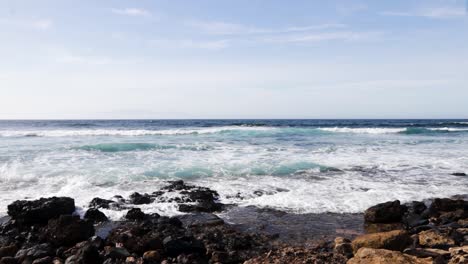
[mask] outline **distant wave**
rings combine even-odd
[[[412,134],[429,134],[440,133],[461,132],[468,132],[468,129],[460,128],[451,128],[447,127],[441,128],[419,128],[415,127],[407,128],[360,128],[338,127],[334,127],[332,128],[319,128],[319,130],[330,132],[343,133],[347,133],[370,134],[395,134],[395,133],[411,135]]]
[[[328,132],[345,133],[350,133],[369,134],[380,134],[399,133],[403,132],[407,129],[405,128],[359,128],[339,127],[332,127],[328,128],[320,128],[318,129],[324,131]]]
[[[164,149],[175,148],[175,146],[163,146],[155,144],[143,143],[102,143],[104,144],[87,145],[77,148],[78,149],[90,151],[111,152],[133,151],[140,150]]]
[[[204,151],[212,149],[212,147],[205,145],[183,145],[179,146],[173,145],[163,145],[148,143],[100,143],[102,144],[87,145],[75,148],[80,150],[91,151],[108,152],[112,153],[116,152],[139,151],[161,150],[172,149],[176,149],[194,151]]]
[[[187,129],[175,129],[157,130],[135,129],[88,129],[66,130],[13,130],[8,130],[0,131],[0,137],[56,137],[79,136],[136,136],[159,135],[188,135],[221,133],[241,131],[267,131],[276,129],[271,127],[255,127],[233,126],[228,126],[224,127],[201,128]]]

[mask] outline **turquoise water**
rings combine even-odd
[[[468,120],[141,120],[71,121],[0,121],[0,215],[5,213],[7,204],[16,199],[30,199],[44,196],[63,195],[74,197],[78,205],[84,208],[93,197],[109,198],[116,194],[127,195],[134,191],[154,192],[168,180],[179,179],[213,188],[219,192],[223,202],[276,208],[300,213],[341,212],[360,212],[374,203],[395,199],[406,201],[435,197],[444,197],[468,192],[468,177],[451,176],[453,172],[468,172]],[[172,214],[177,213],[175,204],[151,204],[142,206],[145,211]]]

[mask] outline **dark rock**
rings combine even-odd
[[[418,214],[422,214],[427,208],[426,204],[424,202],[414,201],[413,202],[407,205],[408,211],[410,213]]]
[[[93,225],[89,221],[81,220],[78,216],[66,215],[61,215],[58,219],[54,219],[50,220],[48,224],[43,231],[43,235],[48,241],[54,245],[59,246],[72,246],[78,242],[86,240],[90,237],[94,235],[94,229]]]
[[[36,259],[31,263],[34,264],[50,264],[52,262],[53,258],[51,256],[47,256],[42,258]]]
[[[21,263],[24,259],[28,258],[32,259],[32,260],[41,258],[54,255],[54,252],[52,248],[49,244],[45,243],[41,244],[39,244],[31,247],[19,250],[14,257],[17,258]]]
[[[88,242],[84,244],[76,251],[76,253],[75,254],[67,258],[66,262],[64,263],[69,264],[67,263],[74,264],[100,264],[102,263],[102,259],[99,253],[97,248],[90,243]]]
[[[113,259],[125,259],[130,256],[130,254],[127,249],[120,247],[105,247],[104,252],[105,250],[105,257]]]
[[[0,259],[0,264],[17,264],[17,259],[13,257],[4,257]]]
[[[397,201],[383,203],[373,206],[367,209],[364,216],[366,222],[377,223],[384,223],[399,222],[406,211],[407,207],[403,205],[400,205],[400,201],[396,200]]]
[[[179,228],[181,228],[183,225],[181,221],[181,220],[176,217],[170,217],[169,220],[169,224],[170,224]]]
[[[137,205],[146,204],[150,204],[152,201],[151,197],[147,194],[142,195],[137,192],[136,192],[132,194],[131,194],[129,198],[130,198],[130,203]]]
[[[457,176],[467,176],[467,174],[466,173],[456,172],[457,173],[453,173],[450,175]]]
[[[84,216],[84,219],[90,220],[92,222],[97,223],[109,221],[106,215],[97,209],[93,208],[87,210]]]
[[[8,206],[8,214],[14,219],[20,222],[28,224],[45,224],[51,219],[56,218],[64,214],[72,214],[75,210],[75,206],[73,198],[63,197],[52,197],[50,198],[42,198],[38,200],[31,201],[21,200],[16,201],[9,205]]]
[[[212,226],[223,225],[224,221],[216,215],[209,213],[196,213],[194,214],[189,214],[183,215],[178,217],[182,222],[184,226],[190,227],[203,226]]]
[[[111,205],[115,204],[115,202],[111,200],[108,200],[96,197],[92,199],[89,205],[89,207],[94,208],[101,208],[108,209],[112,206]]]
[[[221,203],[217,203],[212,201],[204,201],[197,204],[180,204],[179,207],[179,211],[182,212],[190,212],[188,213],[197,212],[206,212],[208,213],[220,211],[223,209],[223,205]]]
[[[141,221],[147,218],[149,216],[142,212],[140,208],[133,208],[129,210],[126,215],[125,218],[129,220]]]
[[[197,240],[192,237],[187,236],[176,238],[169,236],[163,240],[163,244],[166,251],[169,256],[175,257],[185,253],[186,254],[195,253],[204,254],[206,251],[204,244]]]
[[[13,244],[14,245],[5,246],[0,248],[0,259],[4,257],[14,257],[18,250],[17,246]]]
[[[190,188],[190,186],[185,185],[184,181],[180,180],[176,180],[178,181],[169,181],[169,185],[162,188],[164,190],[172,191],[176,191],[185,190]]]
[[[433,214],[436,214],[440,212],[447,212],[454,211],[459,209],[467,211],[468,209],[468,201],[460,200],[456,200],[445,198],[435,198],[430,207],[430,209]]]

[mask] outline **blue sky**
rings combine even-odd
[[[391,1],[312,1],[238,0],[234,1],[206,0],[189,1],[125,0],[76,1],[66,0],[0,0],[0,119],[35,118],[468,118],[468,19],[466,1],[459,0]]]

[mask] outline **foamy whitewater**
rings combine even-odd
[[[92,197],[110,198],[116,195],[126,196],[134,192],[149,193],[157,190],[169,180],[182,179],[189,183],[209,187],[219,192],[223,203],[275,208],[297,213],[321,213],[326,212],[349,213],[360,212],[377,203],[397,199],[403,202],[468,193],[468,177],[450,175],[455,172],[468,172],[468,120],[177,120],[99,121],[75,120],[71,121],[0,121],[0,216],[5,215],[7,205],[15,200],[54,196],[71,196],[84,211]],[[155,203],[141,206],[146,212],[156,212],[168,215],[178,214],[176,204]],[[105,211],[111,217],[118,220],[125,212]]]

